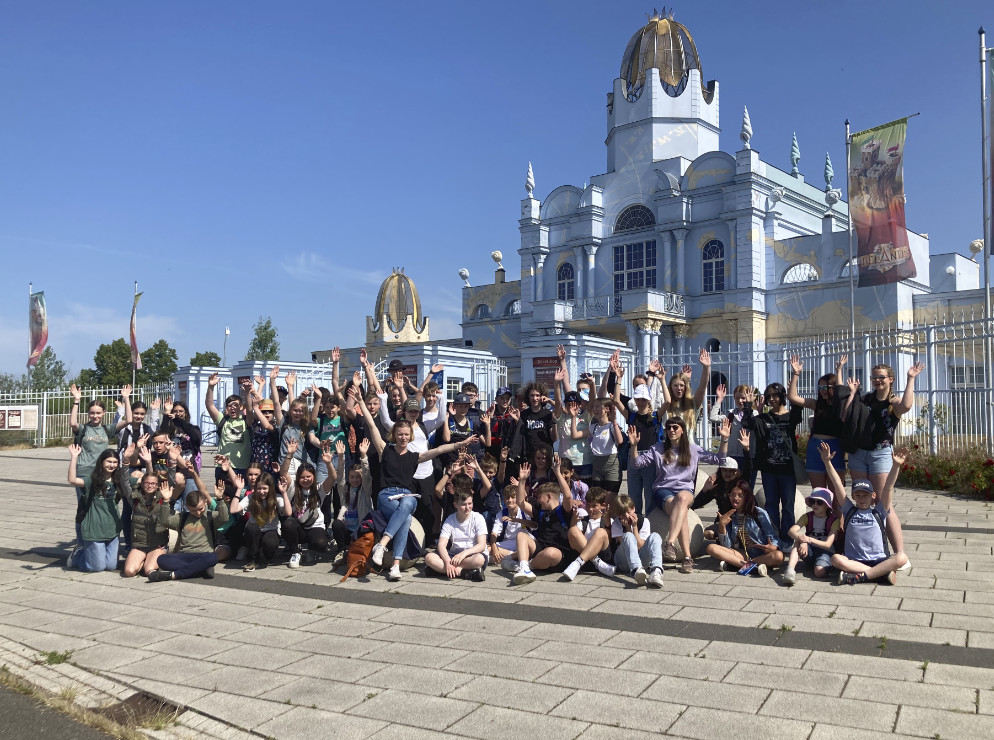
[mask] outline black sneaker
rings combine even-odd
[[[169,581],[173,579],[173,573],[174,572],[160,569],[156,569],[149,574],[148,579],[151,582]]]
[[[213,566],[206,568],[202,575],[204,579],[215,579],[215,570]]]
[[[485,576],[482,569],[476,568],[475,569],[463,570],[462,574],[462,578],[476,582],[481,582],[485,581]]]
[[[840,585],[852,585],[869,582],[866,573],[860,572],[862,573],[843,573],[840,581]]]

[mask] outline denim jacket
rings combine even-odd
[[[786,551],[785,545],[780,539],[765,510],[757,506],[756,511],[758,521],[751,516],[746,515],[744,519],[745,527],[746,538],[759,543],[767,543],[771,541],[782,551]],[[735,514],[726,529],[726,533],[718,535],[719,544],[730,549],[738,549],[742,545],[739,541],[739,515]]]

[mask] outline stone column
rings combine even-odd
[[[651,334],[650,349],[650,361],[659,357],[659,340],[660,336],[659,331],[660,322],[654,322],[655,325]]]
[[[574,259],[575,291],[575,297],[577,301],[582,300],[586,294],[584,289],[587,281],[585,273],[584,265],[583,248],[578,246],[573,248]]]
[[[737,287],[737,259],[736,236],[736,218],[725,219],[729,229],[729,237],[728,246],[726,252],[726,263],[729,267],[727,274],[728,278],[725,284],[726,291]]]
[[[685,240],[690,231],[686,229],[676,229],[672,232],[676,239],[677,265],[677,271],[673,292],[684,294],[686,293],[685,255]]]
[[[671,233],[666,230],[657,234],[657,279],[657,288],[670,292],[675,292],[675,256],[673,252],[673,238]]]
[[[674,325],[674,332],[676,339],[676,350],[680,363],[687,363],[687,339],[690,334],[690,328],[687,324]]]
[[[595,256],[599,246],[591,244],[582,247],[586,254],[586,277],[585,281],[586,287],[586,298],[593,298],[595,294],[595,273],[596,267]]]
[[[535,269],[534,276],[536,301],[540,301],[544,300],[544,288],[543,284],[544,280],[544,275],[543,266],[547,255],[545,254],[535,254]]]

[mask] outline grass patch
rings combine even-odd
[[[74,651],[72,650],[68,650],[64,651],[44,651],[40,653],[46,665],[57,665],[69,662]]]

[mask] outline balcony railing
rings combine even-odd
[[[622,314],[622,299],[620,295],[610,295],[569,301],[565,302],[563,314],[565,321],[584,320],[599,318],[605,318]]]

